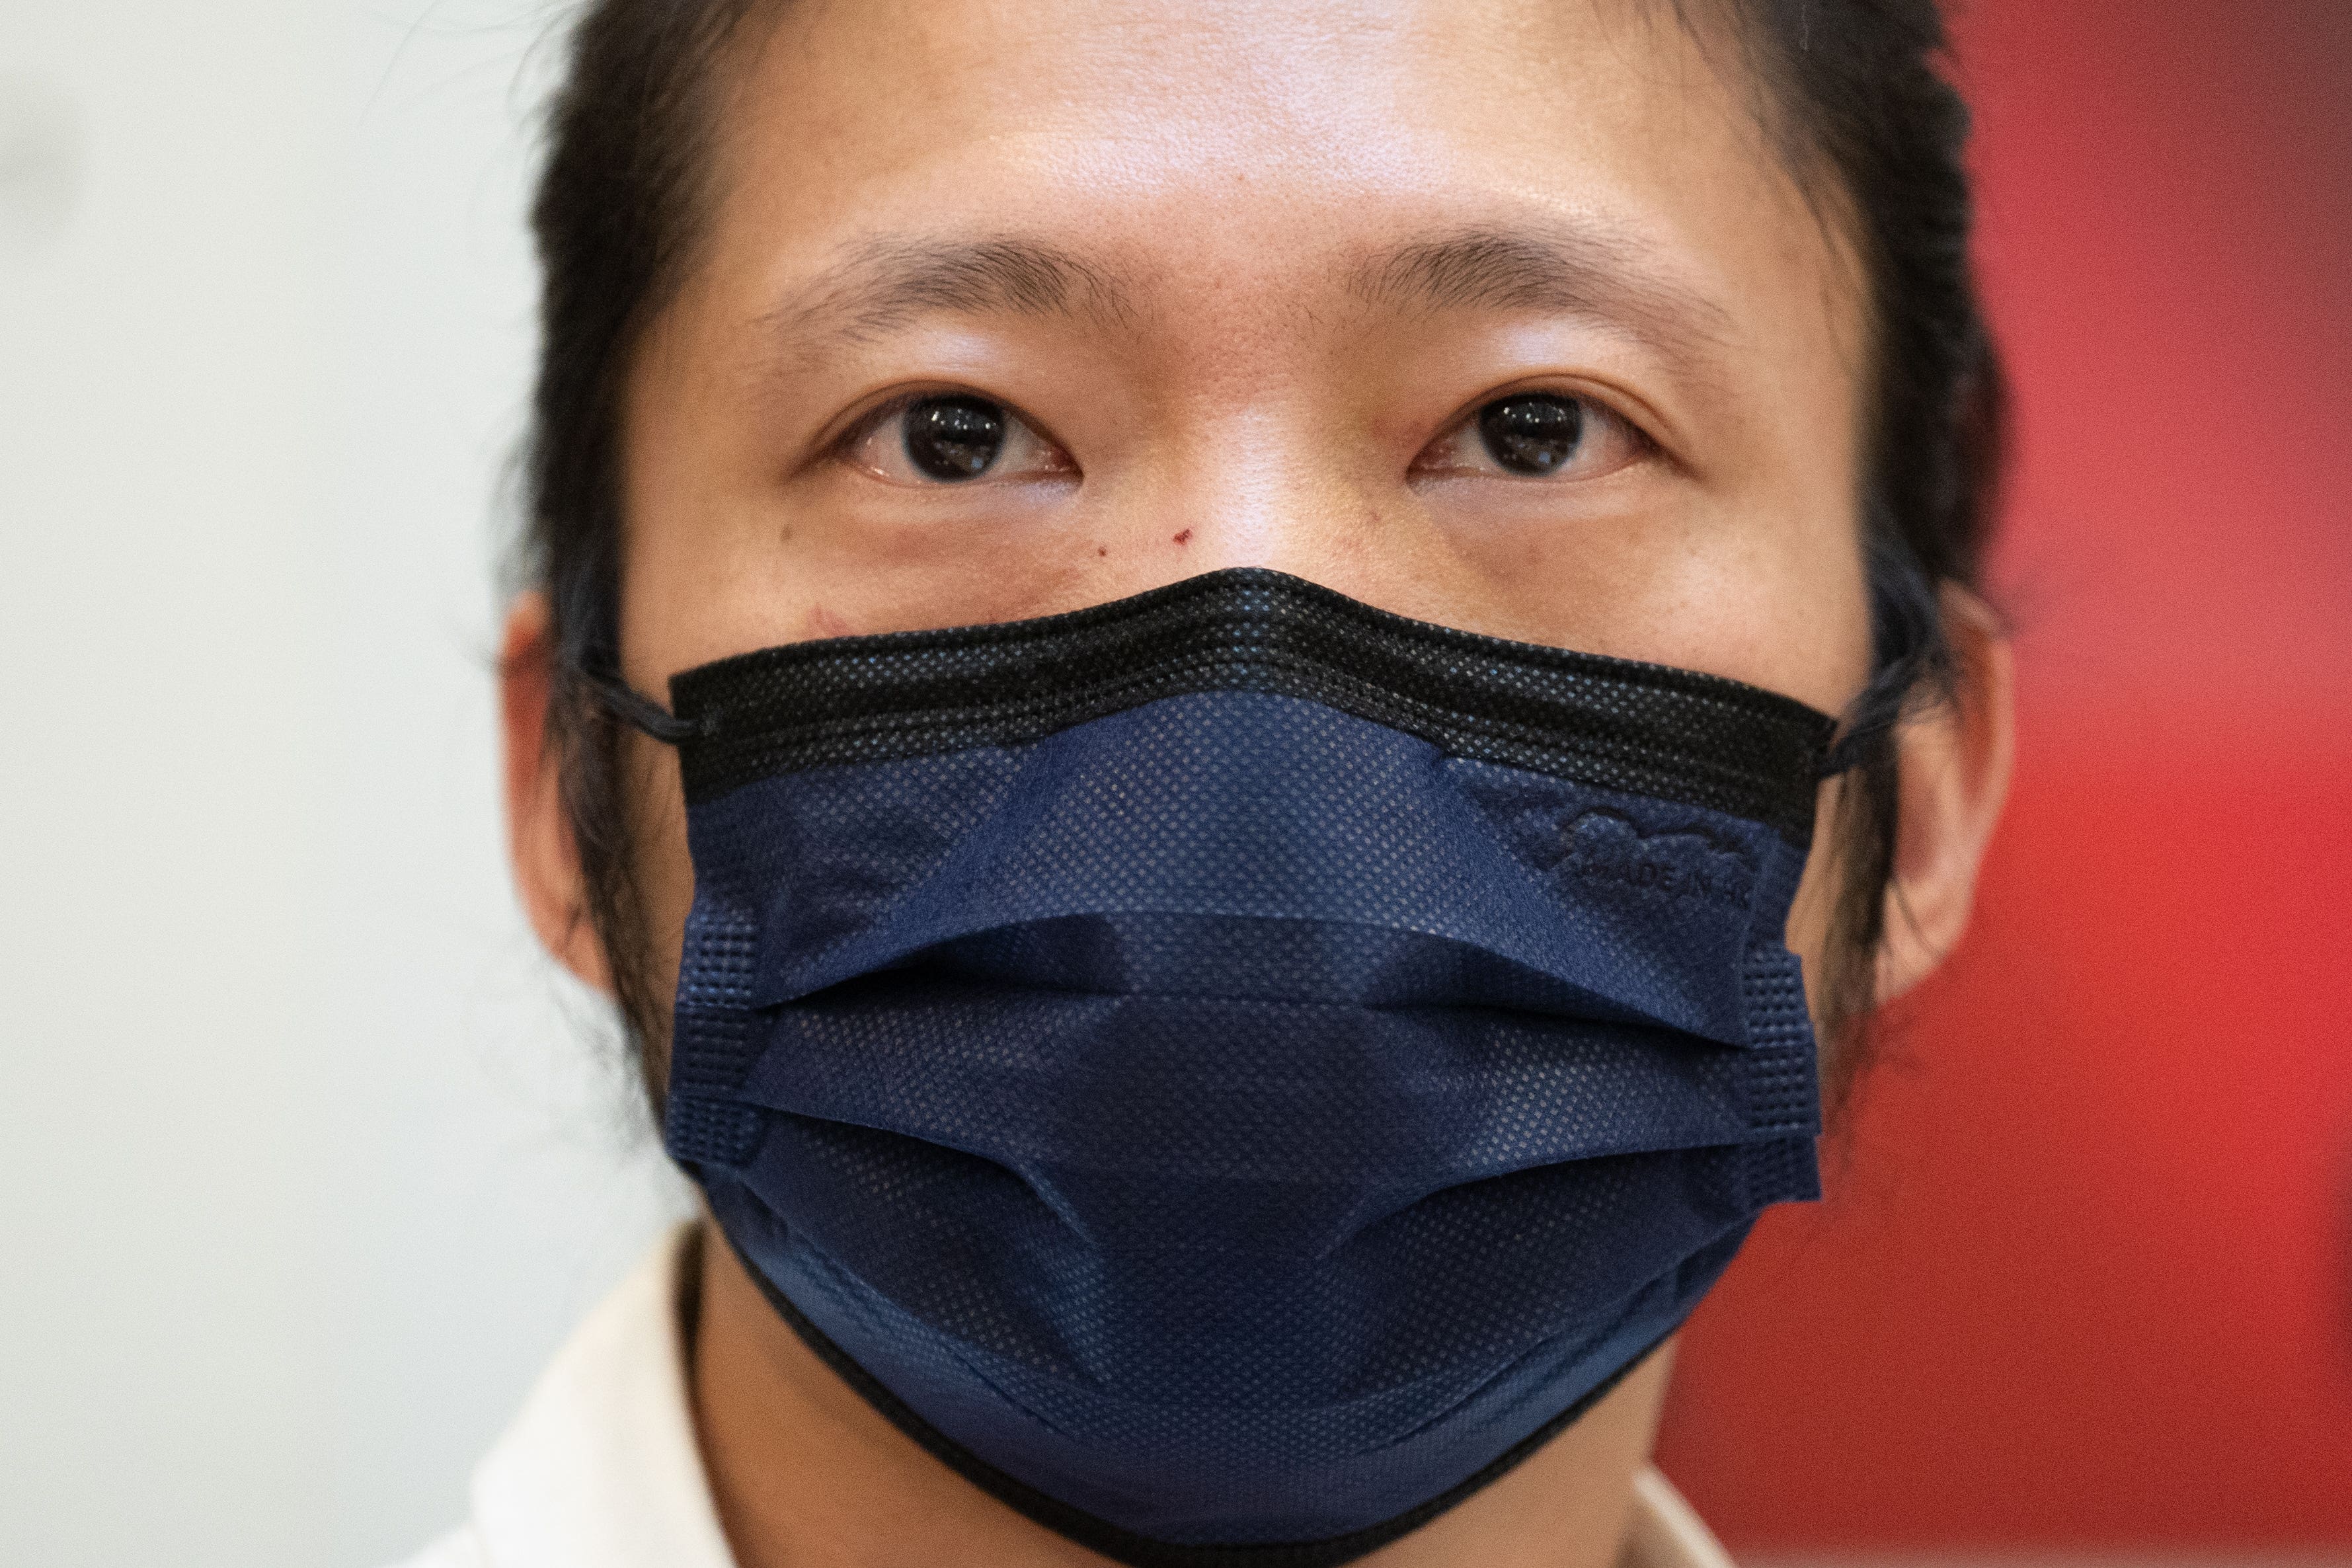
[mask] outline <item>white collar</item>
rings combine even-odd
[[[735,1568],[718,1519],[693,1426],[681,1331],[681,1287],[692,1283],[687,1265],[698,1249],[696,1228],[680,1226],[578,1328],[542,1375],[512,1425],[477,1468],[472,1483],[473,1522],[482,1556],[494,1568]]]
[[[516,1420],[475,1471],[470,1555],[446,1560],[479,1562],[495,1568],[734,1568],[716,1512],[691,1420],[681,1310],[699,1248],[696,1227],[680,1226],[579,1328],[541,1377]],[[1664,1476],[1646,1468],[1637,1479],[1633,1520],[1617,1568],[1733,1568],[1723,1549]]]

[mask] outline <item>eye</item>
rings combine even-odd
[[[1448,476],[1483,474],[1534,479],[1591,479],[1612,472],[1643,456],[1651,447],[1647,437],[1622,416],[1589,398],[1552,393],[1520,393],[1489,401],[1425,449],[1413,467],[1422,473]]]
[[[1075,472],[1066,455],[1000,403],[968,394],[926,395],[885,407],[852,430],[843,447],[844,458],[877,478],[915,487],[963,484],[982,479],[1013,479]]]

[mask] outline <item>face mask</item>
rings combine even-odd
[[[1391,616],[1278,573],[1235,569],[1047,620],[791,645],[694,669],[672,681],[674,719],[645,717],[679,744],[697,887],[678,982],[666,1141],[775,1309],[872,1405],[933,1454],[1029,1517],[1125,1563],[1303,1568],[1346,1562],[1406,1532],[1503,1473],[1582,1412],[1683,1322],[1769,1204],[1816,1196],[1814,1041],[1783,923],[1803,864],[1832,721],[1793,700],[1714,677],[1468,635]]]

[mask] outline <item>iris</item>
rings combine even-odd
[[[908,459],[920,472],[938,479],[952,482],[983,475],[997,460],[1006,439],[1007,421],[1003,410],[991,403],[969,396],[943,396],[924,399],[908,406],[904,416],[904,446]]]
[[[1582,438],[1583,412],[1581,405],[1571,399],[1548,395],[1524,395],[1497,399],[1481,409],[1477,418],[1480,435],[1488,455],[1505,468],[1518,474],[1539,476],[1555,472],[1573,457]]]

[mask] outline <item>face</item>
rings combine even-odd
[[[1855,499],[1863,331],[1853,271],[1764,139],[1729,46],[1710,49],[1661,6],[1574,0],[1435,0],[1286,5],[1024,0],[1022,4],[801,3],[742,47],[719,106],[712,209],[688,280],[641,344],[625,401],[625,674],[648,693],[692,665],[798,639],[1019,618],[1079,608],[1229,565],[1274,566],[1396,613],[1483,633],[1710,671],[1836,711],[1864,679],[1869,642]],[[649,749],[640,834],[654,954],[672,965],[692,888],[675,773]],[[1816,973],[1827,907],[1819,854],[1790,935]]]

